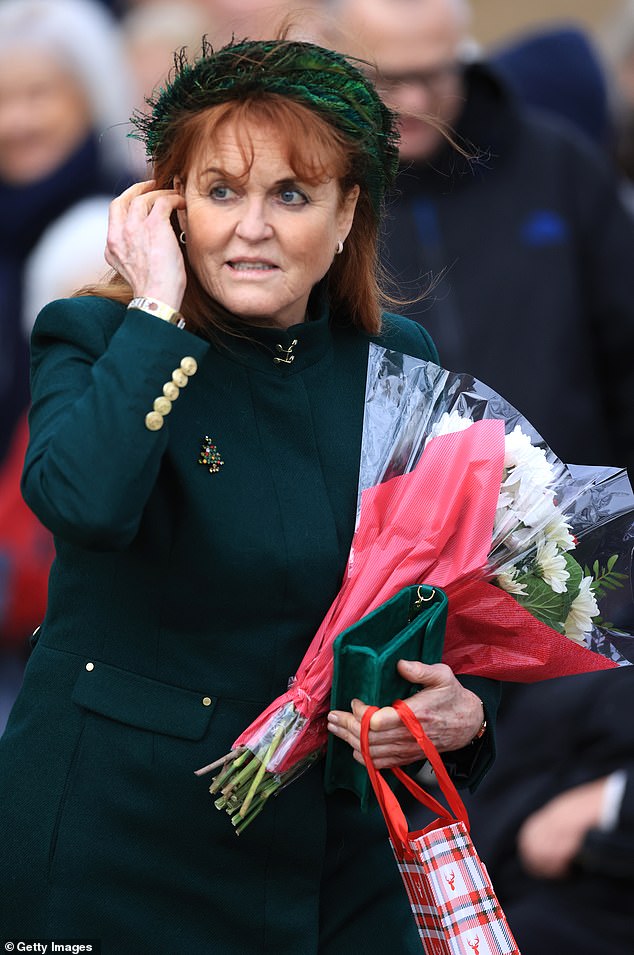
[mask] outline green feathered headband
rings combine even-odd
[[[375,212],[379,214],[384,194],[396,174],[398,158],[398,138],[394,116],[381,101],[373,85],[349,59],[334,51],[306,42],[281,40],[233,42],[216,51],[203,39],[202,56],[190,64],[183,50],[174,57],[175,66],[170,82],[146,101],[152,112],[135,114],[131,120],[138,131],[137,137],[144,141],[148,158],[154,160],[161,157],[161,153],[173,132],[174,123],[191,114],[231,100],[240,100],[259,93],[275,93],[295,100],[313,110],[358,147],[365,167],[362,172]]]

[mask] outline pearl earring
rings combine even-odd
[[[342,240],[339,240],[337,244],[336,251],[337,256],[343,252],[344,245]]]

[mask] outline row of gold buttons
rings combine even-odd
[[[198,367],[196,360],[191,356],[186,356],[180,361],[180,366],[173,371],[171,380],[163,384],[163,394],[155,399],[153,403],[153,410],[148,413],[145,418],[145,425],[148,430],[153,431],[160,430],[164,423],[164,417],[169,414],[172,408],[172,404],[178,397],[181,389],[187,385],[189,377],[193,376],[197,371]]]

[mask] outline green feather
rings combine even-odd
[[[144,141],[148,157],[153,160],[159,158],[171,136],[174,124],[188,113],[192,114],[232,99],[245,99],[261,93],[276,93],[294,99],[312,109],[359,147],[365,159],[365,180],[375,211],[378,216],[385,192],[395,177],[398,161],[398,138],[394,114],[384,105],[372,84],[359,69],[363,62],[308,42],[277,40],[232,42],[216,52],[204,37],[201,58],[189,63],[184,49],[174,54],[174,68],[169,82],[146,101],[149,112],[138,111],[130,118],[137,131],[131,135]]]

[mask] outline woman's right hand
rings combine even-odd
[[[187,284],[183,255],[170,220],[173,211],[185,208],[185,200],[175,189],[156,190],[154,179],[132,185],[111,203],[105,254],[106,261],[129,283],[134,297],[139,296],[154,298],[179,311]]]

